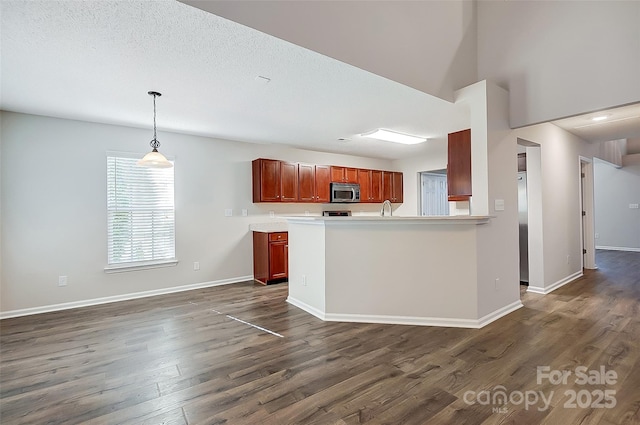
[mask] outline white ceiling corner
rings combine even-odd
[[[467,112],[446,101],[176,1],[37,1],[3,0],[1,4],[2,72],[0,107],[4,110],[128,126],[151,127],[151,102],[146,91],[155,90],[163,95],[158,101],[158,129],[254,143],[280,143],[307,149],[386,158],[400,158],[414,155],[424,147],[409,147],[360,138],[358,134],[381,126],[441,140],[453,128],[463,128],[468,120]],[[256,81],[257,75],[269,78],[268,84]],[[337,141],[343,137],[352,139],[346,142]]]
[[[469,126],[468,109],[452,103],[174,0],[89,1],[49,1],[1,0],[0,5],[1,66],[0,108],[4,110],[104,123],[150,128],[152,115],[151,101],[146,91],[155,90],[164,94],[158,101],[158,129],[246,142],[283,144],[313,150],[392,159],[412,157],[428,149],[428,144],[407,146],[360,138],[358,134],[383,127],[440,140],[446,140],[446,133]],[[576,130],[569,121],[557,120],[556,124],[587,140],[616,139],[621,132],[635,132],[624,137],[640,137],[638,121],[629,120]],[[267,83],[256,81],[257,75],[269,78]],[[339,138],[352,139],[342,143]]]

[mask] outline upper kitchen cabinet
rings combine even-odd
[[[358,169],[358,182],[360,186],[361,193],[360,200],[364,203],[378,203],[383,201],[382,180],[382,171],[378,170]]]
[[[280,202],[298,202],[298,164],[294,163],[281,161],[280,164]]]
[[[252,162],[253,194],[253,202],[280,202],[281,190],[281,161],[266,159],[257,159]]]
[[[358,183],[358,169],[354,168],[341,167],[337,166],[331,166],[331,182],[357,183]]]
[[[468,201],[472,194],[471,165],[471,130],[468,129],[448,134],[448,158],[447,175],[448,197],[448,201]]]
[[[302,164],[298,164],[298,202],[307,202],[328,203],[330,194],[330,167],[322,165]]]
[[[330,203],[330,181],[331,183],[330,167],[325,165],[316,165],[315,168],[316,192],[316,202],[326,203]]]
[[[394,203],[403,203],[403,173],[399,172],[395,172],[383,171],[382,174],[382,187],[383,201],[388,200]]]

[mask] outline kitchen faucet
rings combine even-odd
[[[385,200],[382,205],[382,210],[381,208],[380,214],[381,216],[385,216],[385,207],[388,205],[389,214],[387,214],[391,217],[393,212],[391,203],[389,200]]]

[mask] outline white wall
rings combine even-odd
[[[638,101],[640,94],[640,3],[636,1],[481,1],[477,3],[478,61],[478,79],[492,79],[510,91],[511,127],[518,127]]]
[[[590,158],[598,151],[598,145],[590,144],[550,123],[540,124],[512,130],[507,127],[500,109],[506,108],[499,89],[490,83],[480,82],[459,91],[459,102],[467,103],[471,107],[473,189],[472,214],[491,214],[502,218],[495,223],[496,238],[483,240],[487,244],[485,252],[492,255],[485,260],[491,262],[491,258],[500,258],[499,252],[503,252],[504,258],[514,258],[504,262],[506,266],[502,268],[496,266],[489,269],[493,274],[498,273],[492,278],[486,277],[483,284],[490,288],[497,276],[507,292],[501,295],[510,297],[512,288],[509,282],[514,279],[519,280],[509,265],[518,266],[517,177],[517,144],[519,139],[540,145],[539,181],[531,184],[538,184],[539,203],[529,202],[529,209],[541,212],[531,224],[529,235],[538,245],[535,249],[528,249],[535,256],[530,263],[538,268],[531,271],[530,289],[540,292],[547,292],[576,277],[581,273],[582,248],[581,243],[580,172],[580,156]],[[413,215],[417,213],[419,204],[418,189],[413,182],[420,171],[446,167],[446,148],[439,152],[434,142],[433,155],[404,160],[394,161],[394,167],[405,172],[404,204],[397,209],[397,215]],[[494,199],[505,199],[505,212],[495,212]],[[490,95],[482,103],[483,90]],[[485,212],[477,212],[479,204],[486,208]],[[486,117],[484,121],[478,116],[483,110]],[[491,303],[491,295],[487,295],[486,302]],[[503,247],[511,247],[511,251],[503,251]],[[491,100],[491,92],[498,103]],[[515,215],[508,215],[508,211],[514,211]],[[539,229],[537,233],[530,231],[534,228]]]
[[[542,208],[542,235],[532,235],[531,228],[528,236],[538,238],[542,244],[543,259],[539,262],[544,266],[542,287],[535,287],[530,283],[529,289],[540,292],[547,292],[582,274],[581,217],[580,192],[580,156],[592,157],[598,146],[592,145],[552,124],[546,123],[511,131],[507,136],[515,144],[518,138],[540,145],[540,159],[541,175],[540,190],[542,195],[541,206],[530,203],[529,208]]]
[[[487,180],[486,198],[480,204],[487,205],[487,214],[494,217],[487,226],[478,226],[477,254],[478,282],[478,315],[481,317],[512,303],[520,300],[519,283],[519,236],[517,192],[517,143],[508,136],[511,132],[508,123],[508,91],[488,82],[485,84],[486,114],[486,142],[482,156],[486,158]],[[505,210],[498,210],[494,208],[496,200],[503,200]],[[479,204],[476,198],[472,203],[472,208]],[[473,185],[474,198],[478,190]],[[479,131],[472,126],[472,134]]]
[[[422,155],[393,162],[393,169],[403,172],[403,203],[397,206],[394,211],[394,215],[403,216],[415,216],[420,215],[420,193],[421,189],[420,182],[420,172],[444,169],[447,167],[447,149],[448,143],[446,139],[431,139],[425,142],[427,152]]]
[[[640,209],[630,209],[628,204],[640,204],[640,163],[619,168],[614,167],[606,162],[595,159],[594,165],[595,230],[598,235],[596,242],[597,248],[611,248],[635,251],[640,251]]]
[[[476,2],[465,0],[395,1],[247,1],[222,1],[180,0],[186,3],[357,67],[425,92],[452,101],[454,91],[477,81],[476,62]]]
[[[112,274],[105,274],[103,270],[106,264],[106,151],[147,152],[150,130],[2,112],[1,192],[2,258],[1,312],[61,304],[221,280],[252,277],[252,240],[248,227],[251,222],[267,222],[270,209],[279,214],[319,214],[326,205],[304,204],[251,204],[251,160],[261,157],[313,163],[384,169],[393,169],[390,161],[305,151],[283,147],[226,141],[173,133],[160,132],[161,152],[175,157],[176,254],[180,262],[176,267]],[[57,287],[59,275],[68,275],[68,287]],[[380,206],[360,204],[357,210],[378,211]],[[234,217],[224,217],[224,208],[233,208]],[[249,217],[239,217],[241,208],[249,209]],[[200,261],[200,271],[193,272],[193,261]]]

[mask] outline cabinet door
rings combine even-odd
[[[280,180],[281,184],[280,197],[281,202],[296,202],[298,199],[298,163],[284,162],[283,160],[280,165]]]
[[[394,172],[392,175],[392,202],[399,203],[403,203],[403,173],[399,172]]]
[[[322,203],[330,203],[330,189],[331,175],[329,166],[319,165],[315,165],[315,202]]]
[[[345,168],[344,177],[344,181],[348,183],[358,183],[358,169],[354,168]]]
[[[383,186],[382,193],[383,202],[385,200],[389,200],[391,201],[393,193],[392,187],[393,181],[393,179],[392,172],[384,171],[382,173]]]
[[[287,265],[288,241],[283,241],[281,242],[269,242],[269,270],[270,280],[274,279],[287,278]]]
[[[301,202],[314,202],[315,200],[316,187],[315,176],[315,166],[308,164],[298,164],[298,200]]]
[[[330,167],[331,177],[331,182],[344,182],[345,180],[345,168],[343,167],[332,166]]]
[[[371,202],[371,183],[370,178],[371,174],[371,170],[360,169],[358,172],[358,182],[360,186],[360,202],[364,203]]]
[[[280,161],[267,159],[258,159],[253,161],[252,165],[253,179],[253,202],[280,202],[280,191],[281,187],[280,182]]]
[[[382,178],[383,172],[378,170],[370,170],[370,202],[379,203],[384,201],[383,196],[383,185]]]
[[[449,201],[467,201],[471,195],[471,129],[448,134],[448,160],[447,175],[448,195]]]

